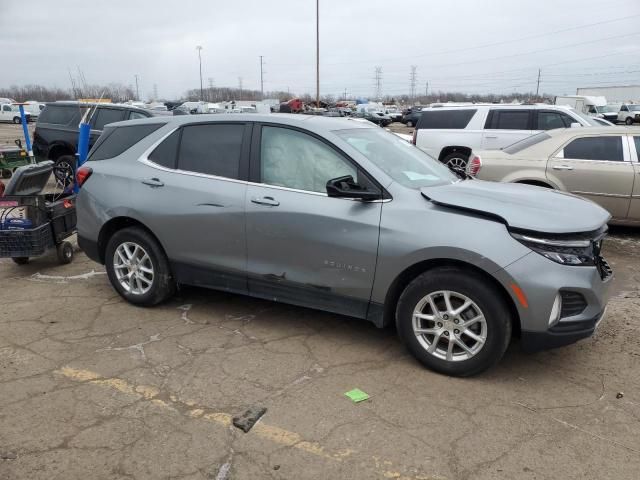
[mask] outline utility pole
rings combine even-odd
[[[216,99],[214,95],[213,94],[214,85],[214,81],[212,77],[209,77],[208,80],[209,89],[208,94],[207,96],[209,101],[215,101]]]
[[[139,92],[139,88],[138,79],[139,75],[137,74],[135,74],[134,77],[135,77],[136,89],[136,99],[139,100],[140,100]]]
[[[541,78],[541,69],[538,69],[537,87],[536,92],[536,97],[540,96],[539,95],[539,90]]]
[[[196,48],[198,52],[199,62],[199,66],[200,86],[200,101],[204,100],[203,99],[203,89],[202,72],[201,51],[204,48],[201,46],[199,44]]]
[[[412,103],[415,103],[416,91],[417,72],[417,68],[416,64],[411,66],[410,77],[410,88]]]
[[[425,88],[425,97],[429,96],[428,95],[429,82],[427,80]]]
[[[344,91],[343,100],[345,100],[346,102],[347,98],[347,90],[345,87]]]
[[[240,100],[242,99],[243,85],[243,81],[242,77],[238,77],[239,85],[239,89],[240,91],[238,100]]]
[[[319,108],[320,106],[320,85],[319,62],[319,51],[320,53],[319,44],[319,0],[316,0],[316,107]]]
[[[263,77],[264,73],[263,68],[263,57],[262,55],[258,58],[260,58],[260,75],[261,95],[261,100],[265,99],[264,98],[264,86]]]
[[[378,66],[376,67],[375,68],[375,74],[374,78],[375,84],[375,96],[376,100],[380,100],[382,96],[382,67]]]
[[[157,84],[154,83],[153,88],[154,101],[157,101],[158,99],[158,88]]]

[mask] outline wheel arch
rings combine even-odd
[[[516,181],[513,183],[523,184],[542,187],[545,188],[549,188],[554,189],[555,187],[549,182],[536,179],[521,179]]]
[[[460,152],[470,157],[472,150],[470,147],[462,146],[447,146],[443,147],[439,155],[438,160],[441,161],[448,155],[455,152]]]
[[[421,261],[410,266],[397,275],[391,284],[386,294],[383,309],[383,326],[394,325],[396,321],[395,314],[398,302],[402,293],[410,282],[420,275],[428,271],[441,267],[454,267],[469,270],[483,277],[498,290],[509,309],[512,323],[512,335],[519,336],[521,328],[520,321],[520,316],[513,299],[503,285],[492,275],[488,272],[472,264],[460,260],[444,258],[439,258]]]
[[[111,219],[103,225],[99,232],[97,245],[99,258],[103,265],[105,262],[106,248],[109,240],[116,232],[125,228],[134,227],[138,227],[144,230],[155,239],[160,247],[166,255],[166,250],[160,240],[144,223],[134,218],[126,216],[118,216]]]
[[[73,146],[65,142],[57,142],[50,146],[47,154],[47,158],[54,161],[58,159],[61,156],[66,154],[71,155],[75,155],[76,151]]]

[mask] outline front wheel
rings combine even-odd
[[[438,372],[454,376],[469,376],[477,374],[491,367],[501,359],[510,341],[512,328],[509,310],[497,288],[489,284],[486,279],[472,271],[453,267],[442,267],[425,272],[410,283],[400,297],[396,311],[396,319],[399,335],[410,351],[423,365]]]
[[[133,304],[143,306],[152,306],[160,303],[171,297],[175,291],[175,285],[165,253],[153,236],[142,228],[132,227],[117,231],[108,241],[105,257],[105,265],[110,282],[117,292],[126,300]]]
[[[16,124],[20,124],[21,122],[21,118],[16,116],[16,117],[13,118],[13,123]]]
[[[414,122],[410,120],[409,119],[406,123],[407,128],[408,127],[412,127],[414,126]]]
[[[633,118],[629,117],[628,116],[625,120],[625,124],[628,125],[632,125],[634,122]]]

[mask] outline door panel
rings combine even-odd
[[[632,164],[628,160],[628,147],[620,136],[600,137],[581,137],[571,141],[554,157],[550,158],[547,167],[547,178],[555,184],[565,190],[587,198],[599,204],[610,212],[615,219],[626,219],[629,208],[634,179],[634,172]],[[602,143],[604,138],[606,143]]]
[[[627,137],[629,142],[630,156],[634,171],[634,184],[628,216],[628,220],[640,222],[640,136]]]
[[[368,188],[366,175],[362,174],[356,165],[334,147],[323,140],[302,130],[265,125],[255,130],[252,150],[251,177],[256,183],[248,186],[246,199],[247,251],[248,288],[252,295],[359,317],[365,317],[372,288],[377,256],[381,202],[364,202],[326,196],[326,184],[328,180],[347,175]]]
[[[371,292],[376,264],[381,206],[380,202],[363,202],[329,197],[319,194],[281,189],[264,185],[248,185],[246,206],[249,285],[250,293],[261,297],[278,299],[287,302],[364,318]]]

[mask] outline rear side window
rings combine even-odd
[[[549,130],[559,128],[565,128],[570,126],[570,123],[568,124],[565,123],[565,115],[557,112],[542,111],[537,113],[537,125],[535,129],[540,130]]]
[[[436,110],[422,111],[417,128],[420,129],[465,129],[477,110],[473,109],[456,109],[454,110]]]
[[[140,112],[132,111],[130,111],[128,117],[129,120],[138,119],[143,119],[148,118],[148,116]]]
[[[637,156],[638,158],[639,163],[640,161],[640,137],[636,136],[635,135],[634,140],[636,151]]]
[[[618,136],[606,136],[602,137],[588,137],[575,139],[564,148],[564,159],[579,159],[609,161],[623,161],[624,159],[622,144],[622,138]]]
[[[530,130],[529,122],[530,110],[492,110],[488,116],[485,126],[486,129],[513,130]]]
[[[208,124],[206,125],[191,125],[183,128],[179,151],[178,168],[182,170],[229,178],[238,179],[243,136],[245,124]]]
[[[96,113],[94,115],[94,119],[92,128],[96,130],[103,130],[105,125],[123,120],[125,111],[120,109],[104,108],[98,108]]]
[[[40,114],[38,119],[40,123],[44,123],[62,125],[70,125],[72,124],[77,126],[80,122],[80,108],[77,106],[46,105],[44,109]]]
[[[111,127],[106,128],[89,155],[88,160],[95,161],[109,159],[117,156],[127,150],[154,131],[163,126],[163,124],[152,124],[150,125],[142,125],[122,127],[115,128]]]
[[[175,169],[178,150],[178,146],[180,137],[180,130],[176,130],[158,145],[149,156],[148,159],[158,165],[168,168]]]

